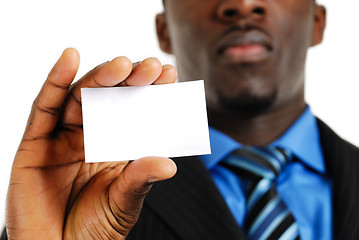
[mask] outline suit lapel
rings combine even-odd
[[[217,189],[210,175],[203,165],[199,158],[194,157],[176,159],[178,172],[174,178],[170,180],[155,184],[146,198],[145,204],[159,215],[181,239],[245,239],[245,238]],[[318,125],[320,133],[320,139],[322,147],[328,175],[333,181],[333,213],[334,239],[359,239],[359,223],[358,219],[359,213],[359,149],[339,138],[327,125],[318,119]]]
[[[174,231],[179,235],[181,239],[245,239],[241,231],[216,187],[210,175],[198,157],[189,157],[187,158],[179,158],[175,160],[177,164],[178,171],[175,177],[170,180],[155,184],[146,198],[145,203],[148,207],[155,211],[169,226]]]
[[[333,213],[334,239],[359,239],[359,222],[358,220],[359,212],[359,152],[357,148],[341,139],[328,127],[322,121],[318,120],[318,124],[323,152],[329,177],[333,180]]]

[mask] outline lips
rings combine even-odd
[[[232,31],[224,35],[220,40],[217,45],[217,49],[216,54],[220,61],[224,64],[230,64],[253,63],[258,63],[267,60],[270,56],[273,50],[271,39],[267,35],[262,32],[258,30],[252,30],[250,31]]]

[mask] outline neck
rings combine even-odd
[[[261,146],[268,145],[283,134],[295,121],[303,112],[307,108],[303,97],[302,100],[291,102],[283,106],[270,109],[260,114],[249,116],[236,113],[220,112],[208,109],[209,124],[213,127],[229,136],[240,143],[248,145]]]

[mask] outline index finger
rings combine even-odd
[[[72,85],[68,94],[61,118],[62,124],[68,128],[78,127],[82,127],[81,97],[81,88],[89,88],[110,87],[115,86],[127,78],[130,74],[132,70],[132,62],[128,58],[124,57],[118,57],[111,61],[100,65],[95,68],[82,77],[82,78]]]
[[[102,65],[90,72],[71,87],[68,99],[63,112],[62,123],[66,128],[71,129],[82,127],[81,95],[81,88],[96,87],[103,87],[118,86],[122,83],[133,86],[140,86],[152,84],[161,74],[162,68],[160,61],[154,58],[149,58],[144,60],[133,68],[131,61],[124,57],[120,57]]]

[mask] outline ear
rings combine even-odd
[[[314,21],[314,23],[312,35],[312,46],[315,46],[321,43],[323,39],[325,29],[326,25],[326,10],[324,6],[315,4]]]
[[[172,54],[172,50],[171,43],[169,35],[165,13],[161,13],[156,15],[156,25],[157,35],[159,43],[159,45],[162,51],[166,52],[164,53]]]

